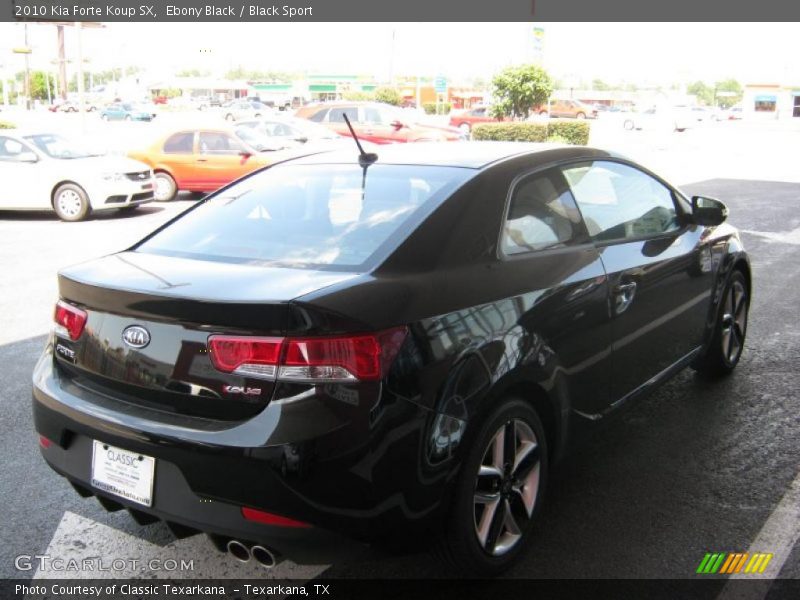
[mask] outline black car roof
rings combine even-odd
[[[541,156],[543,162],[557,154],[569,153],[584,154],[588,156],[609,156],[606,152],[584,147],[567,146],[560,144],[540,143],[471,141],[473,142],[430,142],[380,145],[371,147],[370,151],[378,155],[377,164],[448,166],[479,169],[508,158],[528,154]],[[358,150],[354,142],[352,151],[342,150],[312,154],[300,157],[290,162],[294,164],[349,164],[358,162]]]

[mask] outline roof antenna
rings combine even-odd
[[[360,143],[358,139],[347,115],[343,111],[342,115],[360,152],[359,161],[360,166],[365,168],[378,160],[378,155],[374,153],[366,153]]]

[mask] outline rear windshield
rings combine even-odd
[[[451,167],[386,165],[374,164],[364,171],[359,165],[299,165],[285,164],[262,171],[232,186],[209,199],[139,245],[136,251],[201,259],[245,263],[268,263],[288,266],[350,271],[367,270],[382,259],[437,206],[475,171]]]

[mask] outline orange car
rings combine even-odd
[[[149,165],[154,170],[154,198],[158,201],[168,201],[175,197],[179,190],[206,192],[215,190],[259,168],[272,164],[285,156],[283,151],[259,152],[248,144],[231,130],[213,127],[209,128],[189,128],[171,132],[158,138],[156,142],[143,150],[129,152],[128,156]]]

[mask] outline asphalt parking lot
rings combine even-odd
[[[689,193],[700,193],[724,199],[752,257],[755,287],[745,354],[734,375],[721,382],[709,382],[687,371],[609,423],[604,423],[568,456],[551,478],[548,498],[531,549],[507,576],[513,578],[691,578],[706,551],[759,551],[776,553],[765,577],[800,578],[800,445],[800,334],[796,327],[800,295],[800,175],[790,163],[800,135],[794,130],[723,123],[674,135],[627,132],[600,122],[593,133],[593,144],[617,149],[661,173]],[[194,569],[154,574],[176,577],[324,577],[421,578],[442,575],[427,554],[392,554],[371,549],[334,565],[298,566],[286,562],[270,572],[217,553],[202,536],[176,541],[161,524],[139,527],[125,513],[107,513],[93,500],[83,500],[40,459],[30,415],[30,374],[47,334],[57,293],[55,275],[59,267],[122,249],[196,201],[182,195],[175,202],[148,205],[127,216],[106,215],[79,223],[60,223],[54,216],[0,212],[0,310],[4,316],[0,333],[0,408],[0,448],[5,459],[0,495],[5,514],[0,549],[0,577],[61,577],[45,569],[18,569],[14,559],[20,555],[46,554],[67,557],[194,559]],[[143,572],[122,570],[115,576],[143,576]],[[99,575],[70,573],[69,577]]]

